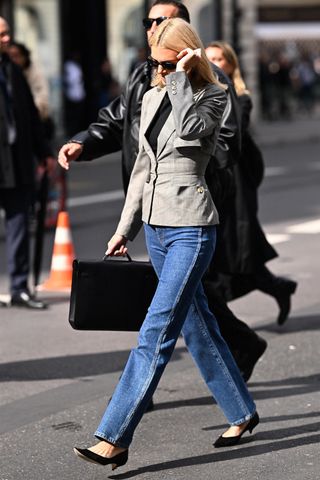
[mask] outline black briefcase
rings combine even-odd
[[[92,261],[74,260],[69,315],[69,322],[74,329],[81,330],[139,331],[147,312],[157,285],[157,277],[150,262],[140,261],[133,261],[128,255],[128,259],[105,259],[98,261]]]

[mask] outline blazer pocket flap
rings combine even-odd
[[[173,144],[175,148],[188,147],[198,147],[202,148],[202,144],[201,139],[187,140],[183,140],[182,138],[178,137],[176,139],[175,137]]]
[[[192,140],[184,140],[179,137],[176,137],[173,142],[174,148],[186,148],[195,147],[200,148],[203,152],[207,153],[212,154],[213,150],[213,142],[211,138],[205,137],[201,139],[200,138]]]

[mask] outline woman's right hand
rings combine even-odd
[[[190,48],[185,48],[185,49],[179,52],[177,56],[178,62],[176,66],[176,71],[186,71],[187,73],[191,71],[191,69],[195,67],[200,62],[201,58],[201,50],[200,48],[193,50]]]
[[[75,142],[71,142],[62,146],[59,152],[58,157],[58,161],[61,166],[62,167],[67,170],[69,169],[69,165],[70,161],[73,161],[77,159],[80,155],[82,153],[83,147],[81,144]]]
[[[125,256],[127,253],[126,242],[127,244],[127,238],[123,236],[115,233],[108,243],[108,247],[105,253],[106,255],[115,256]]]

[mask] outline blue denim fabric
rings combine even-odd
[[[147,247],[153,265],[159,278],[159,284],[138,337],[138,346],[131,351],[127,364],[95,435],[99,438],[125,448],[129,447],[135,430],[158,384],[165,367],[170,359],[181,329],[187,345],[206,383],[230,424],[235,425],[240,424],[252,417],[255,411],[255,405],[251,397],[228,348],[221,336],[216,320],[208,308],[207,300],[202,288],[201,279],[209,264],[215,248],[216,231],[215,227],[156,227],[145,225]]]

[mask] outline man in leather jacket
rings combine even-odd
[[[63,168],[69,169],[69,162],[73,160],[88,161],[106,154],[122,150],[122,170],[123,186],[126,193],[131,173],[138,153],[138,142],[142,99],[146,91],[150,89],[150,80],[151,72],[147,62],[136,68],[130,77],[123,93],[106,107],[102,108],[99,112],[97,121],[91,124],[88,129],[73,136],[71,140],[61,148],[59,155],[59,162]],[[215,155],[209,165],[206,176],[207,183],[217,206],[222,210],[225,198],[232,193],[232,166],[237,160],[240,154],[241,144],[240,134],[241,130],[236,97],[233,87],[225,74],[218,67],[213,66],[215,72],[221,82],[227,85],[228,102],[223,118]],[[245,379],[249,379],[255,364],[266,348],[266,342],[257,335],[248,325],[236,318],[227,305],[217,286],[208,279],[204,283],[210,308],[217,318],[223,336],[233,353]],[[153,4],[149,13],[149,19],[154,19],[147,31],[148,39],[153,35],[160,18],[179,16],[189,22],[190,18],[186,7],[178,1],[156,0]]]

